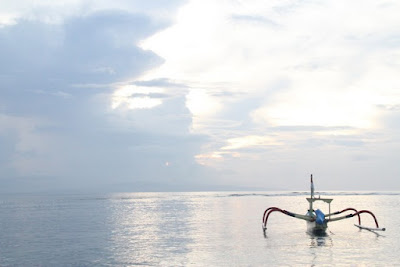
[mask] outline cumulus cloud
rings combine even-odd
[[[236,161],[241,160],[260,170],[253,182],[263,184],[261,171],[264,160],[270,159],[270,155],[285,158],[301,157],[301,152],[310,146],[320,153],[318,146],[336,155],[337,151],[365,155],[376,144],[386,148],[388,138],[394,147],[398,146],[394,133],[395,129],[382,121],[390,115],[381,111],[382,104],[397,105],[400,100],[396,92],[399,85],[395,74],[398,70],[398,27],[400,20],[396,14],[399,7],[394,1],[383,5],[374,1],[358,1],[350,3],[339,1],[249,1],[245,2],[229,1],[217,2],[192,0],[179,11],[176,24],[156,34],[142,43],[142,47],[154,51],[165,59],[165,64],[147,74],[146,78],[168,77],[186,84],[190,88],[186,103],[193,115],[193,132],[211,135],[213,143],[207,144],[196,158],[203,164],[208,164],[221,169],[232,168],[237,171],[236,175],[228,174],[239,180],[249,170]],[[259,140],[266,140],[281,145],[262,148],[265,144]],[[303,162],[298,165],[308,169],[313,164]],[[254,149],[254,144],[259,144],[260,149]],[[340,160],[333,156],[328,161]],[[323,164],[319,158],[315,164]],[[272,166],[269,171],[277,173]],[[180,42],[174,42],[181,36]]]
[[[143,190],[184,188],[197,182],[192,170],[200,168],[194,159],[204,138],[198,135],[189,135],[191,119],[184,101],[184,87],[164,80],[146,81],[135,80],[140,74],[163,63],[163,59],[151,51],[147,51],[137,46],[139,41],[153,34],[171,22],[165,18],[153,17],[149,12],[135,13],[106,8],[108,9],[65,17],[60,21],[48,21],[34,17],[16,19],[11,23],[0,28],[0,55],[2,59],[0,85],[0,143],[5,144],[0,153],[0,172],[2,176],[3,190],[66,190],[75,189]],[[150,101],[156,100],[157,104],[141,110],[136,110],[113,104],[122,88],[131,86],[142,89],[126,94],[125,98],[143,105],[143,99]],[[162,8],[171,12],[179,5],[179,1]],[[160,86],[156,90],[154,84]],[[185,180],[190,176],[192,180]]]
[[[399,7],[396,2],[356,1],[217,1],[200,0],[180,1],[91,1],[43,2],[34,6],[29,1],[7,2],[0,13],[0,55],[3,60],[0,66],[0,125],[0,142],[5,147],[0,153],[0,172],[10,177],[30,178],[31,185],[84,185],[88,187],[98,183],[125,186],[133,183],[138,188],[169,188],[181,184],[209,183],[266,187],[301,186],[293,177],[314,171],[325,177],[325,184],[346,187],[350,177],[365,175],[372,187],[380,185],[372,179],[380,168],[391,185],[399,170],[387,165],[399,159],[395,151],[399,146],[398,133],[399,79]],[[354,178],[356,186],[362,178]],[[265,178],[279,176],[280,180]]]

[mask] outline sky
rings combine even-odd
[[[121,191],[282,190],[309,190],[309,176],[313,173],[316,190],[400,190],[400,40],[400,5],[399,1],[287,0],[187,0],[151,1],[113,0],[67,0],[54,1],[2,0],[0,8],[0,192]]]

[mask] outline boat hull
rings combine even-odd
[[[325,235],[326,233],[327,228],[327,224],[326,222],[322,224],[318,224],[314,221],[315,222],[307,222],[307,232],[314,235]]]

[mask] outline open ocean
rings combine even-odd
[[[356,217],[328,224],[327,236],[319,237],[306,234],[306,222],[275,212],[270,215],[266,236],[262,230],[262,216],[266,207],[275,206],[304,215],[308,207],[306,192],[197,192],[193,193],[120,193],[116,194],[4,195],[0,196],[0,266],[212,266],[321,266],[325,265],[376,266],[389,266],[400,265],[400,192],[321,192],[321,197],[333,197],[332,212],[351,207],[371,210],[376,216],[381,227],[386,227],[386,231],[378,234],[365,230],[360,230],[353,225],[358,222]],[[361,214],[363,225],[374,227],[374,223],[368,214]],[[323,203],[319,206],[328,214],[328,205]]]

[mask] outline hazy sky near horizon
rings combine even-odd
[[[119,0],[109,1],[71,0],[50,1],[4,0],[0,7],[0,191],[105,190],[113,191],[255,189],[309,190],[309,174],[314,173],[316,190],[400,190],[400,45],[400,3],[396,1],[304,1],[246,0],[130,1]]]

